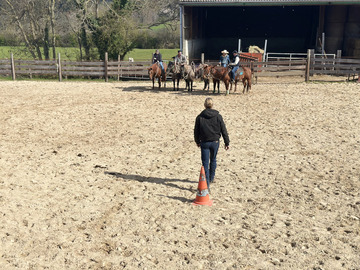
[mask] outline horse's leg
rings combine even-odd
[[[243,89],[243,95],[245,92],[246,87],[247,85],[246,80],[244,77],[243,80],[242,80],[244,88]]]
[[[179,85],[180,79],[178,77],[177,82],[177,89],[179,92]]]
[[[152,86],[153,84],[152,89],[154,89],[155,79],[153,76],[152,81]]]
[[[226,95],[230,94],[229,93],[229,80],[225,80],[224,83],[225,83],[226,91]]]
[[[213,93],[215,93],[216,89],[216,84],[217,82],[214,78],[213,81]]]
[[[248,92],[250,90],[251,90],[251,77],[247,79]]]
[[[220,80],[217,81],[218,90],[218,94],[220,94]]]
[[[206,90],[207,84],[208,86],[208,82],[205,78],[204,80],[204,89],[202,90]]]
[[[191,91],[193,91],[193,80],[190,81],[191,85]]]

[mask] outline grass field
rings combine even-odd
[[[32,59],[32,57],[25,47],[21,46],[17,47],[9,46],[0,46],[0,59],[9,59],[12,52],[15,59],[23,59],[25,60]],[[150,60],[155,50],[153,49],[135,49],[125,55],[124,60],[128,60],[129,57],[133,58],[136,61],[145,61]],[[80,49],[72,47],[71,48],[67,47],[68,48],[62,47],[57,47],[56,50],[56,54],[60,53],[62,60],[78,60],[80,55]],[[162,54],[164,60],[171,60],[171,58],[177,54],[177,49],[161,49],[160,51]]]

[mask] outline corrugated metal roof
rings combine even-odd
[[[342,4],[360,4],[360,0],[180,0],[180,5],[321,5]]]

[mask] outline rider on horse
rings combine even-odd
[[[162,73],[163,75],[165,71],[164,68],[162,58],[162,56],[158,49],[157,49],[153,55],[153,63],[159,63],[160,66],[162,71]]]
[[[232,83],[235,79],[235,74],[239,67],[240,63],[240,58],[237,51],[235,49],[233,52],[234,59],[233,57],[233,62],[228,65],[232,68],[230,74],[230,76]]]
[[[183,76],[184,70],[184,65],[185,65],[187,61],[185,56],[183,54],[182,56],[182,51],[180,50],[178,50],[178,54],[176,55],[174,59],[175,65],[176,67],[176,65],[180,65],[180,68],[182,76]]]
[[[230,59],[228,53],[230,53],[226,50],[222,50],[224,51],[221,51],[221,54],[219,64],[223,67],[227,67],[229,65],[230,61]]]

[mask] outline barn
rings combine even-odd
[[[247,52],[250,45],[255,45],[274,53],[304,53],[311,48],[320,53],[333,54],[340,52],[345,57],[360,58],[360,0],[354,0],[217,0],[180,0],[180,22],[181,26],[180,41],[180,47],[191,60],[199,59],[203,52],[206,59],[217,59],[224,48],[230,51],[240,48],[242,52]]]

